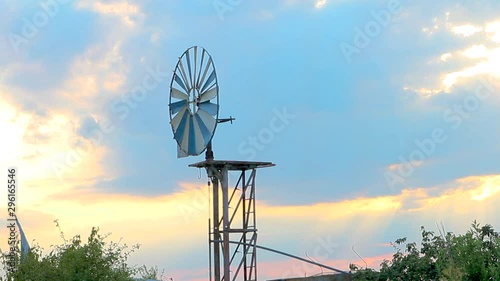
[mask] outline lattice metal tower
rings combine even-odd
[[[257,238],[255,196],[256,178],[257,169],[274,166],[274,164],[267,162],[225,161],[216,161],[208,159],[204,161],[190,165],[192,167],[205,168],[212,184],[213,212],[213,221],[209,223],[209,243],[213,258],[210,262],[211,271],[215,281],[226,280],[236,280],[239,275],[244,281],[256,280],[257,272]],[[239,173],[238,179],[233,188],[229,188],[229,171]],[[236,245],[229,243],[232,241],[238,241]]]

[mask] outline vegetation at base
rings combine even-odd
[[[493,227],[488,224],[482,226],[474,220],[469,231],[462,235],[456,235],[450,232],[437,235],[433,232],[421,228],[422,241],[419,246],[414,242],[407,242],[406,238],[398,239],[392,244],[396,251],[391,260],[384,260],[379,271],[361,268],[353,264],[350,265],[353,280],[360,281],[500,281],[500,233],[494,231]],[[0,281],[52,281],[56,280],[75,281],[134,281],[134,276],[140,276],[142,280],[151,279],[163,280],[163,273],[159,276],[157,267],[131,267],[126,263],[132,253],[139,249],[140,245],[136,244],[130,247],[113,242],[105,242],[108,235],[100,236],[98,228],[92,228],[87,243],[83,243],[81,237],[77,235],[68,241],[60,231],[65,244],[51,247],[51,251],[47,255],[42,254],[43,249],[36,244],[27,255],[22,255],[21,262],[17,264],[17,271],[0,278]],[[8,258],[6,253],[1,253],[1,263],[6,271],[8,268]]]
[[[140,276],[140,280],[145,280],[149,279],[162,280],[162,276],[158,276],[158,269],[155,267],[147,268],[146,266],[138,267],[132,267],[127,264],[128,259],[132,253],[139,249],[140,245],[136,244],[130,247],[125,244],[104,241],[109,235],[99,235],[99,228],[92,228],[91,232],[85,244],[79,235],[74,236],[70,241],[66,240],[61,230],[61,236],[65,243],[61,245],[51,246],[51,250],[48,254],[43,255],[43,249],[38,245],[33,246],[28,254],[21,254],[21,261],[17,263],[16,271],[0,278],[0,281],[52,281],[56,280],[73,281],[135,281],[134,276]],[[2,253],[1,258],[1,263],[5,271],[8,272],[8,257],[6,253]],[[55,221],[58,228],[60,229],[57,221]]]
[[[437,235],[433,232],[427,231],[421,226],[422,241],[419,248],[415,242],[407,242],[406,238],[398,239],[392,244],[396,251],[391,260],[384,260],[379,271],[371,269],[363,269],[355,265],[350,264],[353,280],[362,281],[442,281],[446,280],[453,281],[500,281],[500,235],[492,226],[487,224],[482,226],[475,221],[464,235],[456,235],[450,232]]]

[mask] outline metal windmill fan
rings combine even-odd
[[[219,90],[215,68],[211,57],[207,51],[201,47],[195,46],[186,50],[179,59],[173,75],[170,87],[170,100],[169,104],[170,112],[170,121],[175,139],[178,145],[178,157],[182,157],[201,154],[210,145],[218,122],[219,104],[218,90]]]

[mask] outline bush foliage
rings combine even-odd
[[[158,270],[156,267],[152,268],[143,267],[132,267],[127,264],[128,259],[132,253],[139,249],[140,245],[137,244],[130,247],[125,244],[104,241],[110,235],[99,235],[99,228],[92,228],[91,232],[85,244],[79,235],[74,236],[70,241],[66,240],[61,230],[61,236],[65,243],[61,245],[51,246],[51,250],[48,254],[43,255],[43,249],[38,245],[33,246],[27,254],[21,255],[21,261],[18,263],[15,271],[3,277],[0,277],[0,281],[52,281],[56,280],[73,281],[95,281],[99,280],[114,281],[134,281],[133,276],[139,275],[143,279],[154,279],[158,278]],[[8,271],[8,259],[7,254],[2,253],[2,265],[6,272]],[[56,221],[57,228],[59,226]]]
[[[391,260],[385,260],[381,265],[380,272],[372,269],[362,269],[355,265],[350,264],[353,280],[380,281],[442,281],[446,280],[455,281],[495,281],[500,280],[500,235],[492,226],[487,224],[482,226],[475,221],[464,235],[456,235],[450,232],[438,235],[421,227],[422,242],[419,248],[415,242],[407,242],[406,238],[398,239],[392,244],[396,251]]]

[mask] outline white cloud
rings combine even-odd
[[[313,4],[316,9],[321,9],[325,7],[328,2],[328,0],[283,0],[284,4],[287,5],[291,6],[299,4],[309,5]]]
[[[327,2],[327,0],[317,0],[315,4],[315,7],[319,9],[325,6]]]
[[[462,51],[467,57],[476,58],[480,58],[484,60],[478,62],[471,66],[466,67],[466,68],[445,74],[442,82],[444,86],[444,90],[448,92],[458,83],[463,79],[475,77],[482,75],[489,75],[495,77],[500,77],[500,48],[492,49],[488,49],[484,47],[472,47]]]
[[[475,45],[463,51],[462,52],[463,55],[470,58],[483,58],[488,57],[488,48],[485,46],[481,44],[479,45]]]
[[[500,46],[496,45],[500,42],[500,21],[487,22],[484,26],[472,23],[458,25],[454,25],[448,22],[448,16],[447,14],[446,27],[446,31],[459,36],[468,42],[472,41],[468,47],[456,50],[452,50],[443,53],[429,62],[437,69],[446,69],[446,71],[432,75],[440,78],[433,81],[427,81],[420,85],[405,85],[404,89],[414,91],[425,97],[443,93],[450,93],[453,87],[462,83],[467,83],[470,79],[481,76],[500,77]],[[439,19],[433,18],[434,27],[423,27],[423,32],[430,35],[439,29]],[[476,34],[484,35],[485,36],[470,37]]]
[[[429,97],[433,96],[442,92],[440,89],[419,88],[414,88],[409,86],[405,86],[402,88],[406,91],[411,91],[419,94],[420,96],[425,97]],[[388,167],[391,171],[395,166],[397,169],[397,166],[393,165],[392,165]]]
[[[68,80],[64,82],[64,84],[60,92],[61,96],[73,102],[73,104],[90,110],[95,107],[95,99],[100,97],[104,98],[119,94],[125,82],[126,75],[128,68],[123,61],[121,53],[121,44],[118,42],[106,42],[102,44],[91,46],[83,53],[75,58],[70,67]]]
[[[445,62],[452,57],[452,54],[450,53],[445,53],[440,56],[440,60]]]
[[[485,30],[488,34],[491,41],[493,42],[500,43],[500,21],[495,21],[493,22],[487,23],[486,26]]]
[[[451,28],[452,32],[458,35],[463,35],[461,36],[467,37],[471,36],[483,30],[481,27],[476,26],[469,24],[465,25],[455,26]]]
[[[471,59],[476,59],[472,61],[473,65],[469,65],[463,69],[444,74],[442,82],[446,91],[450,91],[453,86],[460,82],[461,78],[469,78],[481,75],[489,75],[497,77],[500,77],[500,47],[487,47],[484,41],[471,46],[464,50],[459,51],[464,57]],[[500,43],[500,21],[495,21],[486,24],[484,29],[470,24],[452,27],[452,32],[465,36],[470,36],[478,32],[484,32],[488,35],[488,39],[494,43]]]

